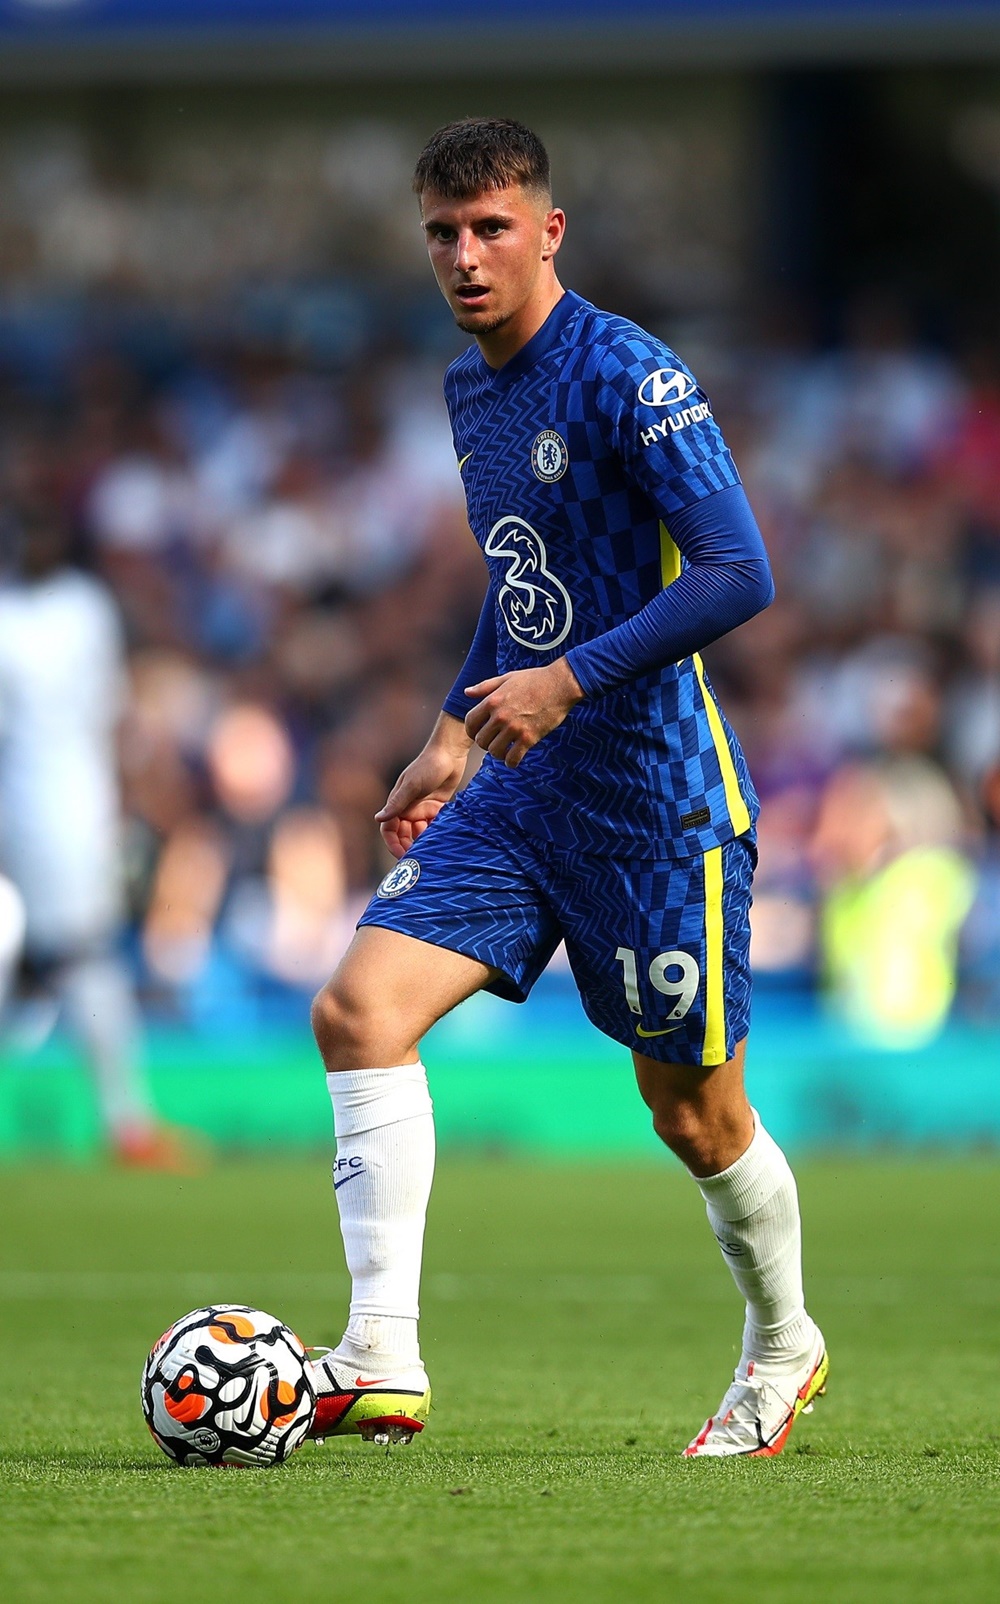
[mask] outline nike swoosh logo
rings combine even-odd
[[[386,1383],[392,1380],[392,1377],[381,1378],[377,1378],[373,1380],[363,1380],[360,1376],[356,1378],[355,1385],[358,1389],[368,1388]]]
[[[635,1027],[637,1035],[644,1039],[649,1039],[671,1033],[680,1028],[679,1025],[663,1029],[647,1031],[640,1024]]]
[[[345,1184],[367,1172],[363,1170],[356,1170],[339,1180],[334,1182],[334,1190],[337,1190]]]
[[[464,466],[470,459],[473,453],[472,451],[458,461],[458,469],[460,473]]]

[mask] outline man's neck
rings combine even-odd
[[[542,292],[497,328],[476,338],[487,365],[495,370],[504,366],[530,341],[543,325],[566,292],[554,274]]]

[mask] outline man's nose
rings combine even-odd
[[[456,240],[455,261],[456,268],[463,272],[474,271],[478,266],[478,243],[474,232],[470,228],[459,232]]]

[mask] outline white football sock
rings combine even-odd
[[[753,1360],[756,1367],[791,1368],[806,1358],[816,1330],[804,1307],[801,1261],[801,1229],[796,1184],[791,1170],[780,1148],[766,1132],[754,1110],[755,1133],[748,1149],[734,1164],[716,1176],[695,1178],[705,1200],[708,1218],[736,1284],[746,1300],[746,1320],[743,1337],[743,1362]]]
[[[333,1177],[347,1262],[352,1278],[350,1322],[336,1354],[363,1368],[397,1369],[420,1362],[417,1332],[419,1286],[425,1218],[433,1174],[435,1147],[432,1107],[424,1066],[419,1063],[388,1068],[328,1073],[327,1081],[333,1106],[337,1148]]]

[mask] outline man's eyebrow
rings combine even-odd
[[[510,225],[514,220],[512,214],[497,211],[476,219],[473,226],[478,227],[499,224]],[[452,221],[444,218],[431,217],[423,220],[422,225],[425,230],[436,228],[453,228],[457,225]]]

